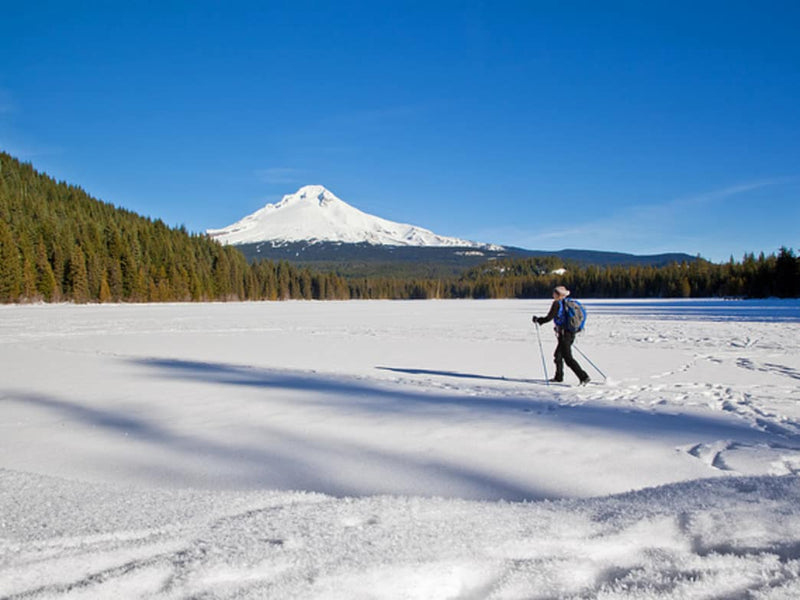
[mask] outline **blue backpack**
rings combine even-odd
[[[581,303],[571,298],[564,298],[561,302],[557,316],[554,320],[556,325],[572,333],[577,333],[583,330],[586,322],[586,311]]]

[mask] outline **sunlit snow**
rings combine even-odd
[[[796,301],[583,301],[589,312],[589,329],[578,338],[578,357],[594,381],[582,388],[568,370],[566,385],[546,385],[533,314],[544,315],[550,303],[543,301],[307,302],[147,305],[48,305],[0,307],[0,408],[0,598],[776,598],[800,598],[800,304]],[[544,326],[539,332],[552,375],[553,332]]]

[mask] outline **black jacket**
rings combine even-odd
[[[561,300],[554,300],[548,313],[545,317],[538,317],[537,321],[540,325],[548,322],[554,319],[558,314],[560,308]]]

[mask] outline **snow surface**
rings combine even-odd
[[[398,223],[367,214],[349,205],[322,186],[310,185],[301,188],[293,194],[285,195],[279,203],[267,205],[224,229],[211,229],[206,232],[221,243],[234,245],[263,242],[269,242],[275,245],[296,242],[316,243],[321,242],[366,243],[373,245],[443,247],[464,247],[501,249],[501,247],[438,235],[426,229],[410,225]]]
[[[577,347],[609,377],[607,383],[581,354],[576,355],[595,380],[588,386],[546,385],[532,314],[545,314],[549,301],[433,301],[425,302],[309,302],[165,305],[0,306],[0,429],[0,598],[799,598],[800,587],[800,302],[643,302],[585,301],[591,320]],[[554,343],[550,329],[539,328],[549,367]]]

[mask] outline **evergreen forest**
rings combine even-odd
[[[80,187],[56,180],[0,151],[0,303],[31,302],[159,302],[322,299],[529,298],[548,298],[554,285],[564,284],[583,298],[756,297],[800,297],[800,260],[790,248],[782,247],[776,254],[745,257],[718,265],[701,259],[664,266],[586,266],[553,257],[496,260],[475,266],[462,273],[441,277],[348,277],[334,270],[319,271],[285,261],[258,260],[250,263],[237,248],[222,245],[208,238],[94,199]]]

